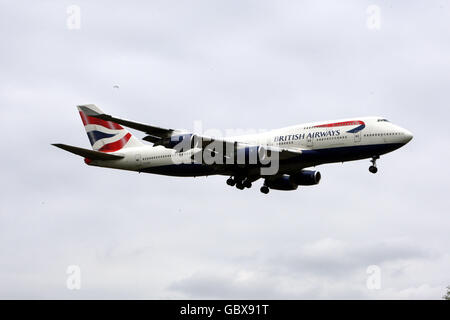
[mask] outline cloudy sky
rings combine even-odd
[[[450,1],[253,1],[72,1],[0,1],[0,6],[0,108],[3,130],[1,165],[0,240],[0,298],[113,298],[160,299],[193,298],[348,299],[440,299],[450,282],[448,124],[450,97]],[[272,191],[268,196],[259,193],[259,185],[243,192],[225,185],[225,177],[177,178],[117,171],[86,166],[80,158],[50,146],[57,141],[83,147],[90,146],[75,106],[84,103],[95,103],[110,114],[164,127],[193,129],[195,122],[200,120],[204,129],[271,129],[315,120],[380,115],[415,133],[413,141],[403,148],[380,158],[378,175],[368,173],[369,161],[320,166],[323,179],[319,185],[290,192]],[[68,265],[81,267],[81,290],[69,290],[66,285]],[[367,286],[369,265],[380,271],[381,286],[378,290]],[[67,10],[72,4],[80,9],[79,29],[74,11]]]

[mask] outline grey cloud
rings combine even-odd
[[[401,260],[421,259],[430,257],[426,250],[409,244],[392,242],[355,244],[344,243],[331,239],[322,239],[310,248],[301,247],[296,251],[292,251],[282,256],[273,258],[271,262],[273,266],[289,273],[293,273],[308,274],[334,277],[353,272],[356,270],[366,268],[370,265],[381,265],[385,263]]]
[[[284,257],[275,253],[271,255],[261,253],[245,260],[240,257],[218,267],[216,273],[206,272],[197,272],[180,280],[173,282],[168,289],[181,294],[185,297],[195,299],[208,298],[212,299],[220,297],[229,298],[248,299],[255,296],[260,299],[273,298],[278,299],[331,298],[347,298],[351,297],[366,298],[371,297],[372,292],[366,288],[367,276],[366,271],[369,266],[376,265],[381,268],[384,281],[387,285],[392,279],[409,278],[409,273],[405,268],[405,264],[427,261],[431,256],[422,248],[415,248],[404,241],[392,240],[391,244],[381,243],[353,244],[327,238],[318,241],[300,246],[298,250],[285,253]],[[414,288],[405,288],[403,292],[417,292]],[[440,256],[434,256],[433,260],[439,263]],[[260,260],[257,256],[264,256]]]

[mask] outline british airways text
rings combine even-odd
[[[340,130],[330,130],[328,131],[311,132],[307,134],[303,133],[299,134],[293,134],[289,135],[277,136],[274,138],[274,142],[280,142],[291,141],[307,139],[312,138],[318,138],[332,136],[337,136],[341,135]]]

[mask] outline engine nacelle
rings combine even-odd
[[[321,179],[321,175],[319,171],[307,170],[302,170],[301,172],[294,174],[290,176],[292,182],[298,185],[308,186],[311,185],[315,185],[319,183]]]
[[[292,181],[291,177],[290,176],[285,174],[281,176],[274,179],[269,178],[265,180],[265,185],[271,189],[288,191],[291,190],[295,190],[298,188],[298,184]]]
[[[280,190],[296,190],[299,185],[307,186],[311,185],[315,185],[319,183],[321,178],[321,175],[319,171],[306,170],[302,170],[301,172],[291,175],[284,174],[284,175],[274,178],[265,178],[265,185],[271,189]]]

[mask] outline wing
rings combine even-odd
[[[226,159],[228,156],[226,151],[232,151],[235,155],[240,153],[247,154],[253,152],[277,153],[279,160],[284,160],[299,156],[303,153],[301,149],[287,148],[282,148],[273,146],[269,146],[261,144],[254,144],[245,142],[237,141],[231,141],[227,139],[218,139],[209,137],[199,136],[195,136],[195,140],[196,139],[200,140],[200,142],[193,141],[193,145],[201,148],[204,150],[214,153],[219,149],[219,154],[221,151]]]

